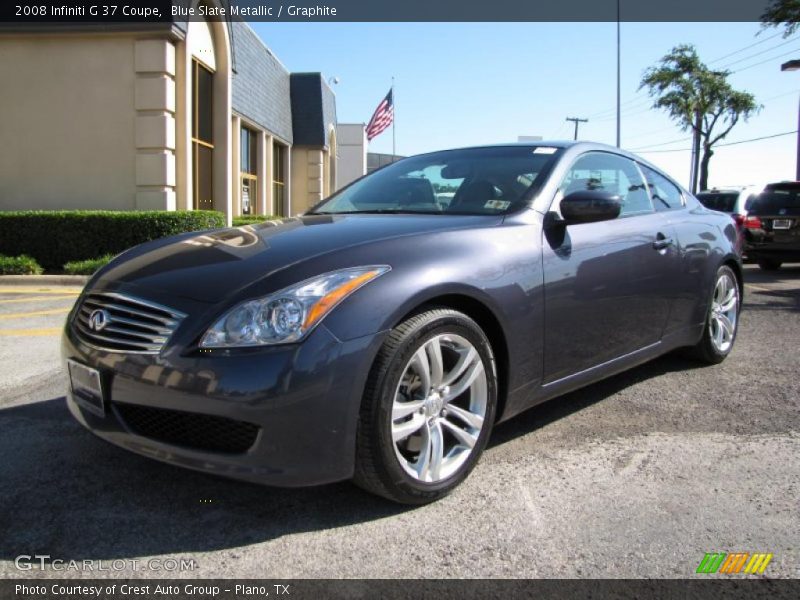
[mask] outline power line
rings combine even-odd
[[[715,145],[714,149],[722,147],[737,145],[747,143],[791,135],[798,133],[798,130],[791,131],[754,138]],[[639,150],[640,153],[658,153],[681,152],[691,151],[691,148],[683,148],[679,149],[655,150]]]
[[[713,60],[706,64],[710,65],[740,53],[751,48],[764,43],[784,33],[780,31],[759,41],[753,43],[727,54],[717,58]]]
[[[783,32],[778,32],[765,38],[717,58],[707,63],[709,65],[719,62],[725,59],[767,42],[783,34]],[[733,65],[741,63],[796,41],[799,38],[793,38],[746,57],[741,58],[722,66],[723,69]],[[628,110],[642,106],[648,102],[649,98],[642,102],[642,98],[633,97],[620,105]],[[599,117],[603,117],[603,120],[610,120],[610,114],[615,112],[615,108],[606,109],[587,115],[587,118]],[[639,96],[643,90],[637,90],[634,96]]]
[[[642,110],[636,110],[635,112],[631,112],[623,113],[622,116],[627,117],[635,116],[641,114],[643,114],[655,110],[652,106],[648,106]],[[603,122],[612,120],[615,118],[615,114],[610,116],[601,118],[595,118],[594,121],[597,122]]]
[[[662,127],[658,129],[645,132],[634,133],[634,135],[626,136],[629,139],[635,139],[649,136],[657,133],[661,133],[668,130],[672,131],[677,127],[674,124],[667,127]]]
[[[686,141],[692,139],[692,135],[687,137],[685,137],[669,141],[661,143],[649,145],[644,146],[630,149],[632,151],[639,151],[651,148],[659,147],[672,144]]]
[[[795,43],[799,40],[795,39],[791,39],[751,55],[741,58],[729,63],[725,64],[720,68],[726,69],[729,67],[762,55],[782,47],[791,43]]]
[[[770,62],[776,59],[781,58],[800,51],[800,47],[794,49],[784,53],[766,59],[752,64],[741,68],[731,72],[731,74],[739,73],[745,70],[747,70],[753,67]]]
[[[670,141],[654,144],[650,144],[629,149],[631,151],[644,151],[649,149],[672,144],[691,139],[691,136],[675,139]],[[762,101],[766,102],[791,95],[797,94],[800,90],[791,90],[793,91],[786,92],[769,97]],[[650,134],[664,131],[675,128],[675,126],[664,128],[631,136],[629,138],[643,137]]]

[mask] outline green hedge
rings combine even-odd
[[[147,241],[185,232],[225,227],[225,218],[222,213],[214,211],[16,211],[0,212],[0,254],[16,255],[25,254],[34,258],[47,270],[60,270],[65,263],[97,258],[108,254],[115,255],[131,247]]]
[[[88,259],[80,261],[72,261],[64,264],[63,268],[66,273],[72,275],[92,275],[99,269],[108,263],[114,256],[110,254],[94,259]]]
[[[0,255],[0,275],[39,275],[44,271],[35,259],[24,255],[11,257]]]

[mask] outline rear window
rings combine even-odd
[[[759,215],[777,215],[790,214],[795,215],[800,214],[800,190],[776,189],[766,191],[759,195],[752,205],[750,212]]]
[[[738,193],[708,192],[701,192],[696,195],[697,199],[706,207],[713,210],[729,213],[734,212],[737,199],[738,199]]]

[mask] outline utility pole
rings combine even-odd
[[[796,172],[795,176],[797,181],[800,181],[800,102],[798,105],[798,132],[797,143],[796,166]],[[781,65],[781,71],[796,71],[800,70],[800,59],[794,59],[796,60],[791,60]]]
[[[702,125],[702,117],[701,110],[696,108],[694,112],[695,114],[693,133],[693,146],[691,170],[690,181],[690,192],[695,195],[698,191],[700,154],[701,136],[700,130]]]
[[[582,118],[570,117],[566,117],[566,121],[574,122],[574,140],[578,140],[578,131],[579,123],[584,123],[588,122],[588,119]]]

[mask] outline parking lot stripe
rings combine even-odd
[[[40,288],[31,286],[4,286],[0,285],[0,294],[29,294],[33,293],[38,294],[51,294],[60,295],[69,294],[78,295],[82,290],[82,288],[70,287],[44,287]]]
[[[745,284],[745,287],[750,289],[753,290],[761,292],[768,292],[773,291],[769,289],[751,284]]]
[[[60,334],[63,328],[59,327],[57,328],[22,329],[0,329],[0,336],[20,336],[24,337],[39,336],[47,336]]]
[[[58,309],[38,311],[18,313],[13,313],[0,315],[0,319],[11,319],[28,317],[45,315],[58,314],[64,314],[69,312],[71,310],[68,308],[62,308]]]
[[[68,295],[56,296],[55,295],[49,296],[31,296],[24,298],[0,299],[0,304],[19,303],[31,302],[38,301],[45,301],[69,299],[74,299],[78,294],[72,294]]]

